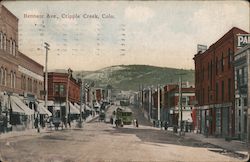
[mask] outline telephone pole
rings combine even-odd
[[[47,104],[48,100],[48,72],[47,68],[48,60],[48,50],[51,50],[49,49],[50,45],[46,42],[44,42],[45,46],[44,46],[46,50],[45,63],[45,109],[48,110]],[[37,131],[40,132],[39,122],[41,121],[38,120],[38,129]],[[38,110],[38,119],[39,119],[40,118],[40,114]]]
[[[181,76],[180,77],[179,81],[180,79],[179,84],[179,102],[178,115],[179,113],[178,117],[179,121],[178,119],[178,124],[180,128],[179,134],[182,135],[183,130],[182,121],[183,117],[182,110],[182,76],[186,74],[187,73],[180,73],[182,74],[176,74]]]

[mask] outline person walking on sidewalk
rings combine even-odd
[[[137,129],[139,127],[138,120],[136,118],[135,122]]]

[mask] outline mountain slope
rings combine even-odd
[[[181,76],[177,74],[186,74],[182,76],[182,78],[183,82],[188,81],[192,83],[194,83],[194,70],[188,70],[169,68],[158,67],[145,65],[119,65],[117,66],[113,66],[109,67],[99,70],[91,72],[79,71],[74,72],[75,77],[80,77],[89,82],[94,81],[97,86],[103,86],[103,87],[109,84],[113,87],[122,90],[138,90],[139,86],[139,84],[143,84],[144,86],[145,87],[153,85],[155,86],[158,84],[164,85],[168,83],[175,83],[179,81],[179,76]]]

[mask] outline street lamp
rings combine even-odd
[[[48,72],[47,68],[48,58],[48,50],[51,50],[49,49],[50,45],[46,42],[44,42],[45,46],[44,46],[46,50],[45,65],[45,107],[47,111],[48,107],[47,109],[48,94]],[[40,132],[39,122],[40,122],[38,119],[38,132]],[[40,114],[38,110],[38,117],[40,117]]]

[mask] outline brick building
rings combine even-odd
[[[10,118],[9,120],[12,125],[21,124],[27,121],[22,117],[27,115],[30,116],[34,115],[34,110],[36,110],[38,104],[37,103],[38,99],[42,99],[44,97],[40,95],[40,91],[43,90],[43,66],[39,64],[19,51],[18,48],[18,18],[14,15],[6,8],[0,3],[0,94],[1,98],[0,103],[1,110],[0,111],[0,115],[4,114]],[[11,101],[9,105],[7,100]]]
[[[197,128],[200,133],[208,133],[209,135],[224,136],[235,136],[235,124],[234,87],[234,73],[233,64],[234,54],[237,50],[236,45],[236,35],[240,33],[243,34],[247,32],[235,27],[230,30],[217,41],[213,44],[206,50],[203,52],[199,51],[194,57],[195,67],[195,91],[197,98],[197,105],[196,109],[197,115]]]
[[[164,87],[164,96],[165,100],[164,105],[167,109],[167,120],[171,126],[176,125],[178,125],[178,120],[180,116],[179,113],[179,85],[175,84],[169,84]],[[182,85],[182,119],[183,121],[192,122],[194,121],[193,118],[194,117],[193,112],[192,113],[194,107],[195,101],[195,89],[194,87],[189,85],[190,84],[184,84],[186,85]]]
[[[53,115],[60,118],[66,115],[66,113],[75,114],[80,114],[79,110],[78,109],[80,102],[80,83],[76,81],[77,80],[72,77],[72,74],[56,72],[49,72],[48,75],[48,108]],[[68,108],[66,111],[66,106],[67,94],[68,92],[68,101],[69,103]],[[76,105],[78,106],[73,106]]]

